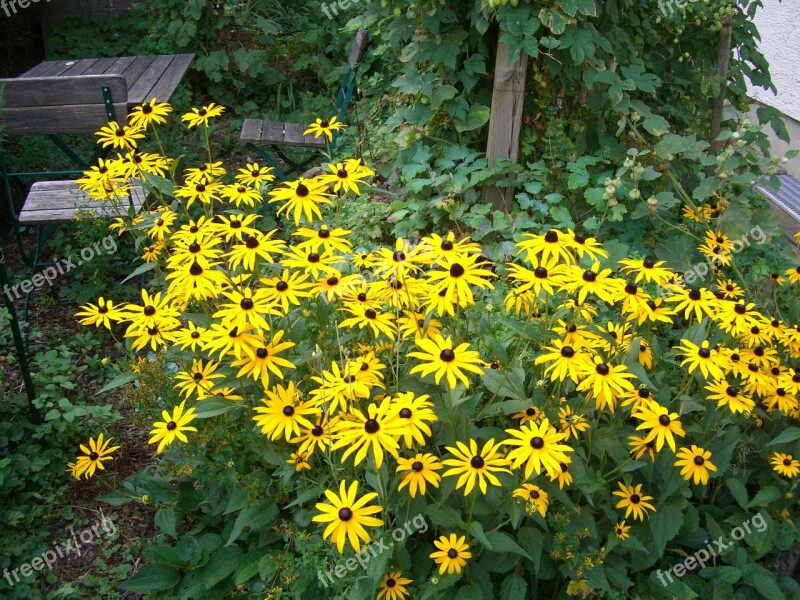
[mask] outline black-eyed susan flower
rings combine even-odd
[[[629,533],[631,526],[627,525],[624,519],[615,525],[614,530],[615,536],[620,540],[624,540],[630,537]]]
[[[725,378],[712,382],[705,386],[705,389],[711,392],[708,396],[708,400],[715,401],[718,407],[726,407],[734,413],[751,413],[755,407],[755,402],[745,394],[739,387],[729,384]]]
[[[311,396],[319,405],[324,406],[327,413],[332,414],[338,411],[347,412],[350,403],[370,397],[372,387],[378,385],[383,386],[376,379],[359,379],[346,369],[342,370],[336,362],[332,362],[330,370],[323,370],[320,376],[311,376],[312,380],[319,386],[311,392]]]
[[[240,291],[234,290],[221,294],[230,301],[218,304],[218,310],[213,314],[213,318],[219,320],[223,325],[233,327],[245,327],[248,323],[257,329],[269,330],[270,326],[266,316],[280,316],[280,311],[271,303],[265,290],[261,289],[255,291],[250,288],[245,288]]]
[[[689,373],[694,373],[698,368],[705,378],[723,379],[729,368],[726,356],[715,349],[709,347],[709,342],[705,339],[699,346],[686,339],[682,339],[680,345],[677,346],[678,353],[684,356],[681,366],[687,366]]]
[[[466,542],[466,536],[457,537],[453,532],[449,537],[442,535],[436,540],[434,540],[434,544],[438,550],[433,552],[430,556],[439,567],[439,575],[445,574],[460,573],[472,554],[469,550],[469,546]]]
[[[400,457],[397,459],[398,465],[396,470],[397,474],[404,473],[403,478],[397,490],[401,490],[408,485],[408,493],[412,498],[416,497],[418,490],[421,495],[425,495],[428,482],[435,488],[438,488],[442,477],[436,472],[444,467],[435,455],[428,453],[418,453],[412,458],[406,458]]]
[[[280,276],[260,279],[260,283],[265,286],[264,289],[265,297],[272,303],[281,307],[284,313],[288,313],[292,306],[300,306],[304,298],[311,297],[309,290],[312,284],[308,282],[308,276],[303,273],[293,272],[289,270],[284,270]]]
[[[574,262],[573,249],[573,242],[568,234],[552,229],[543,235],[531,234],[523,234],[523,240],[516,244],[519,253],[524,255],[525,260],[532,264],[539,257],[546,262],[551,256],[569,265]]]
[[[598,410],[602,410],[607,406],[612,413],[615,411],[617,398],[634,389],[633,383],[628,380],[636,378],[625,365],[612,365],[605,362],[598,356],[590,366],[583,372],[581,380],[577,387],[578,391],[586,391],[588,399],[594,399]]]
[[[315,139],[324,135],[329,143],[333,141],[333,133],[345,129],[347,125],[338,120],[336,116],[332,116],[329,120],[325,120],[318,118],[304,131],[304,135],[314,134]]]
[[[452,467],[444,473],[444,477],[459,476],[456,485],[456,489],[464,488],[464,496],[468,495],[475,488],[476,482],[482,494],[486,494],[487,488],[487,481],[498,488],[501,484],[495,473],[510,473],[509,462],[501,453],[494,439],[488,440],[480,451],[475,439],[469,439],[469,445],[457,440],[455,447],[449,446],[445,449],[454,457],[443,461],[444,466]]]
[[[566,269],[561,280],[560,289],[571,293],[578,292],[577,301],[580,305],[585,302],[589,294],[595,296],[609,304],[613,304],[620,288],[624,283],[619,280],[613,279],[611,268],[601,269],[599,262],[595,262],[588,270],[578,265],[572,265]]]
[[[291,437],[299,435],[301,427],[310,428],[321,410],[313,400],[303,401],[301,392],[296,389],[294,382],[289,381],[285,387],[280,384],[266,391],[266,397],[262,399],[263,406],[258,406],[254,409],[257,415],[252,418],[261,429],[261,433],[273,440],[277,439],[282,436],[288,441]]]
[[[800,462],[791,455],[777,452],[773,452],[769,460],[769,461],[773,468],[773,470],[779,474],[788,478],[793,478],[800,475]]]
[[[660,451],[666,441],[670,448],[674,453],[676,448],[674,436],[684,437],[685,435],[677,413],[670,413],[668,409],[654,400],[649,400],[632,412],[632,416],[642,421],[637,427],[637,431],[645,430],[649,431],[646,440],[656,440],[656,451]]]
[[[545,260],[534,259],[531,269],[511,263],[506,264],[510,277],[518,283],[515,289],[519,292],[531,291],[534,295],[538,296],[543,292],[548,295],[553,295],[556,289],[563,281],[562,277],[565,271],[566,267],[558,262],[558,257],[551,257]]]
[[[480,246],[467,237],[457,240],[453,232],[449,232],[444,238],[435,233],[423,238],[421,245],[425,261],[443,267],[451,257],[459,257],[470,254],[480,254],[481,250]]]
[[[766,320],[762,315],[755,310],[755,304],[742,302],[730,301],[721,301],[718,305],[718,310],[714,316],[720,329],[733,336],[738,336],[745,332],[755,325],[758,325]]]
[[[308,462],[308,458],[306,455],[298,453],[292,453],[286,463],[294,466],[296,472],[301,472],[304,470],[310,470],[311,466]]]
[[[260,193],[254,189],[243,184],[234,184],[224,186],[221,190],[221,196],[238,208],[244,206],[249,207],[253,207],[262,202],[262,197]]]
[[[717,468],[710,460],[712,455],[709,451],[692,444],[690,448],[681,448],[676,454],[676,459],[675,466],[681,467],[681,475],[686,481],[693,480],[696,485],[700,484],[707,485],[709,478],[709,471],[716,472]]]
[[[520,420],[520,425],[530,422],[536,422],[544,415],[540,408],[533,406],[531,406],[513,415],[514,418]]]
[[[257,236],[261,233],[256,227],[256,221],[260,220],[260,215],[256,214],[249,214],[235,213],[228,215],[216,215],[213,222],[208,225],[210,230],[219,234],[225,242],[229,242],[233,240],[241,241],[250,236]]]
[[[80,306],[81,310],[74,315],[77,317],[81,317],[78,322],[83,325],[94,325],[99,328],[101,325],[110,330],[113,322],[119,322],[126,319],[124,309],[118,306],[116,308],[112,300],[105,300],[102,296],[97,300],[97,304],[90,303]]]
[[[720,278],[716,283],[717,289],[722,292],[724,297],[727,299],[740,299],[744,294],[743,290],[737,283],[730,279],[725,280]]]
[[[704,315],[711,317],[715,316],[716,299],[713,293],[705,288],[682,288],[675,291],[675,294],[667,298],[666,302],[676,303],[675,310],[676,313],[683,311],[684,318],[689,319],[693,316],[698,322],[701,321]]]
[[[572,484],[573,480],[572,474],[569,469],[569,464],[565,462],[562,462],[558,471],[550,474],[550,481],[558,481],[559,485],[559,489],[563,489],[564,487]]]
[[[621,498],[616,504],[616,508],[626,508],[625,518],[628,518],[632,513],[635,519],[643,521],[646,515],[648,510],[655,512],[655,507],[648,502],[654,498],[644,494],[642,490],[642,483],[635,486],[625,486],[622,482],[618,482],[620,489],[612,494]]]
[[[314,223],[314,217],[321,220],[322,216],[319,206],[323,204],[332,205],[330,195],[326,190],[326,184],[315,179],[307,179],[301,178],[292,182],[286,182],[281,186],[269,192],[270,199],[268,203],[283,202],[276,213],[279,215],[284,212],[288,214],[293,213],[295,225],[299,226],[304,217],[309,224]]]
[[[315,423],[309,427],[301,427],[299,434],[288,441],[292,444],[300,444],[297,451],[300,454],[308,456],[318,451],[324,454],[332,442],[331,427],[336,424],[338,417],[334,417],[329,419],[327,415],[319,414],[316,418]]]
[[[566,433],[565,441],[569,441],[570,437],[578,438],[580,433],[589,429],[590,425],[582,414],[573,412],[569,406],[560,407],[558,412],[559,420],[559,424],[562,432]]]
[[[187,371],[180,371],[175,375],[175,379],[178,383],[173,387],[177,388],[184,397],[188,398],[194,393],[198,399],[206,398],[207,394],[216,384],[214,380],[219,379],[223,379],[224,375],[216,372],[220,364],[209,360],[205,363],[200,359],[193,359],[191,368]]]
[[[413,336],[415,343],[423,339],[431,339],[436,335],[441,333],[441,321],[421,313],[407,310],[403,312],[403,316],[398,321],[398,326],[401,338],[407,338]]]
[[[566,438],[568,434],[558,432],[545,417],[540,423],[530,422],[521,426],[519,430],[509,429],[504,430],[512,437],[501,443],[505,445],[515,447],[506,455],[513,469],[517,469],[525,463],[525,478],[528,479],[534,471],[539,475],[543,467],[551,475],[560,471],[560,463],[568,463],[572,460],[566,455],[574,451],[572,447],[559,443]]]
[[[513,491],[512,496],[518,498],[522,499],[526,507],[526,511],[531,512],[538,512],[543,517],[545,517],[549,504],[549,497],[547,493],[538,486],[529,483],[525,483],[521,486]]]
[[[209,263],[205,268],[198,260],[174,269],[168,273],[165,279],[169,284],[169,293],[175,298],[182,296],[188,299],[206,300],[218,296],[221,290],[229,284],[227,275],[220,267],[220,263]]]
[[[176,197],[187,200],[185,207],[190,208],[195,201],[205,205],[209,205],[220,201],[220,196],[223,186],[220,182],[207,182],[187,183],[183,186],[176,187],[174,193]]]
[[[534,364],[547,364],[544,374],[552,380],[562,381],[568,377],[576,384],[580,381],[582,374],[592,368],[592,356],[591,352],[580,347],[574,347],[559,340],[554,340],[551,346],[546,346],[542,349],[546,352],[535,359]]]
[[[396,339],[396,326],[393,314],[378,309],[357,307],[352,308],[346,307],[342,309],[350,314],[349,318],[342,320],[339,326],[343,328],[352,328],[357,327],[361,329],[369,328],[375,338],[379,337],[382,334],[391,340]]]
[[[425,436],[430,437],[432,432],[428,424],[438,420],[433,410],[433,404],[429,400],[429,395],[416,396],[411,392],[399,392],[390,399],[384,399],[383,402],[392,402],[394,410],[402,425],[402,435],[404,443],[407,448],[412,448],[415,442],[424,446],[426,442]]]
[[[628,441],[630,448],[630,454],[637,460],[646,454],[648,454],[653,463],[655,460],[655,451],[656,439],[650,439],[646,436],[629,436]]]
[[[75,463],[70,463],[68,466],[72,475],[78,480],[82,475],[87,479],[93,476],[97,469],[104,470],[103,462],[113,460],[112,453],[120,448],[120,446],[109,447],[113,438],[104,439],[104,435],[101,433],[95,438],[90,437],[87,445],[82,443],[79,447],[83,454],[77,456]]]
[[[628,258],[619,261],[623,273],[635,275],[634,283],[638,283],[641,281],[654,283],[658,285],[662,285],[675,274],[669,268],[665,267],[666,261],[656,261],[650,258],[640,259],[632,259]]]
[[[221,161],[216,162],[208,162],[203,164],[199,167],[192,167],[184,170],[185,180],[187,184],[209,183],[217,180],[227,173]]]
[[[372,456],[378,469],[382,465],[385,451],[397,458],[399,446],[397,440],[402,434],[403,423],[392,408],[391,403],[385,402],[377,406],[373,402],[368,405],[366,414],[355,408],[350,409],[353,420],[340,419],[335,428],[334,433],[335,441],[331,449],[347,448],[342,457],[342,462],[346,461],[351,454],[355,453],[355,462],[356,466],[365,460],[368,454]]]
[[[274,181],[276,177],[272,173],[273,169],[271,167],[259,165],[258,163],[247,163],[245,167],[239,169],[235,178],[236,182],[256,188],[262,183]]]
[[[476,262],[482,258],[475,254],[460,257],[456,256],[448,258],[444,264],[442,270],[434,270],[428,273],[428,279],[436,292],[446,291],[445,297],[447,301],[464,308],[475,303],[471,287],[475,287],[490,290],[494,287],[487,279],[495,276],[491,271],[484,267],[490,263]]]
[[[135,149],[139,140],[144,139],[144,135],[139,127],[120,124],[115,121],[110,121],[108,125],[103,127],[95,134],[98,138],[98,143],[104,148],[111,147],[126,150]]]
[[[416,343],[421,351],[409,352],[408,357],[417,358],[424,362],[411,369],[411,373],[421,373],[423,377],[433,373],[437,384],[445,377],[449,389],[454,389],[459,379],[467,389],[470,383],[464,371],[483,375],[483,369],[478,366],[481,362],[478,352],[469,350],[469,344],[464,343],[455,347],[450,337],[444,338],[440,335],[436,335],[433,339],[423,339]]]
[[[182,115],[181,120],[187,123],[188,129],[202,125],[207,128],[209,125],[209,119],[220,116],[225,111],[225,107],[211,102],[211,103],[198,109],[193,107],[190,112]]]
[[[393,277],[398,280],[403,280],[408,276],[417,273],[424,262],[424,249],[418,245],[414,247],[401,238],[397,238],[395,243],[394,250],[385,247],[373,252],[373,258],[374,276]]]
[[[335,250],[343,253],[347,253],[351,251],[352,245],[347,238],[352,231],[341,228],[335,228],[331,229],[326,225],[322,224],[317,228],[302,227],[296,230],[292,235],[302,238],[302,242],[298,244],[298,248],[305,251],[318,252],[321,250]]]
[[[332,188],[335,193],[344,193],[351,191],[358,196],[360,192],[359,186],[368,175],[359,168],[351,169],[345,161],[340,163],[328,164],[327,168],[329,172],[319,176],[319,181],[323,182]]]
[[[385,574],[379,586],[376,600],[404,600],[410,595],[406,586],[414,582],[413,580],[403,576],[402,571],[391,571]]]
[[[378,513],[383,509],[378,505],[367,505],[379,495],[373,492],[365,494],[361,498],[357,498],[359,482],[354,480],[348,488],[345,481],[341,481],[338,495],[329,489],[324,492],[329,503],[320,502],[316,504],[316,508],[321,514],[314,515],[313,522],[328,523],[323,533],[323,538],[335,543],[340,555],[344,552],[345,541],[349,540],[350,544],[356,552],[360,551],[361,541],[370,542],[371,538],[364,527],[378,527],[383,525],[383,521],[370,515]]]
[[[239,359],[244,355],[252,358],[262,343],[262,338],[253,331],[253,327],[249,325],[242,328],[229,326],[213,323],[208,332],[208,341],[203,348],[211,355],[217,354],[221,358],[227,355],[232,355]]]
[[[157,453],[161,453],[167,445],[172,443],[177,439],[188,444],[188,439],[184,432],[196,432],[197,428],[187,425],[196,418],[195,409],[193,408],[185,409],[186,402],[184,399],[179,406],[174,407],[171,415],[167,410],[162,411],[162,415],[163,421],[154,423],[150,438],[147,444],[153,444],[158,442]]]
[[[254,235],[250,235],[243,239],[241,243],[234,244],[226,255],[228,259],[228,264],[231,269],[236,269],[241,265],[246,271],[253,271],[257,260],[260,259],[268,263],[274,262],[273,255],[282,253],[285,247],[285,243],[281,240],[272,238],[277,232],[277,230],[272,230],[265,233],[258,232]]]
[[[158,102],[156,98],[152,98],[149,102],[147,101],[133,107],[128,116],[128,121],[130,125],[137,128],[144,129],[151,125],[166,123],[166,118],[172,111],[172,107],[167,102]]]
[[[252,357],[248,356],[231,363],[232,368],[240,368],[237,377],[250,377],[261,382],[263,387],[267,388],[270,383],[270,373],[281,381],[285,377],[281,368],[296,369],[296,364],[278,355],[283,352],[295,346],[295,342],[282,341],[284,330],[276,330],[269,341],[264,340],[260,346],[256,349]]]

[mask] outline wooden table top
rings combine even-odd
[[[62,77],[66,76],[116,74],[124,76],[127,82],[128,92],[128,105],[135,105],[155,99],[165,102],[171,97],[194,57],[193,54],[133,56],[110,58],[96,58],[52,61],[44,61],[18,77]]]

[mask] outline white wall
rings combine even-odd
[[[773,106],[794,119],[800,121],[800,0],[763,0],[764,8],[758,11],[755,22],[761,35],[759,47],[769,62],[773,81],[778,90],[777,96],[760,88],[752,90],[753,96],[761,102]]]

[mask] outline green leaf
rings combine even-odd
[[[242,533],[246,527],[252,530],[258,530],[272,523],[278,513],[278,509],[274,502],[263,500],[241,511],[236,520],[227,542],[225,546],[230,546]]]
[[[739,506],[745,509],[748,508],[748,495],[745,484],[740,479],[734,478],[726,478],[726,485]]]
[[[214,553],[203,571],[203,580],[205,589],[209,589],[230,575],[236,570],[243,555],[242,550],[237,546],[226,546]]]
[[[510,574],[503,582],[500,592],[500,596],[501,600],[526,600],[527,584],[523,578],[515,574]]]
[[[469,112],[464,120],[456,119],[455,124],[456,130],[459,132],[464,132],[474,130],[483,126],[489,121],[490,115],[490,107],[477,103],[470,106]]]
[[[196,417],[202,419],[210,418],[216,416],[226,413],[232,410],[241,410],[247,407],[244,403],[214,397],[198,401],[195,405],[195,409]]]
[[[477,521],[473,521],[467,525],[467,530],[474,537],[484,546],[491,551],[495,551],[491,543],[485,534],[481,523]]]
[[[95,393],[95,396],[102,394],[116,388],[120,387],[129,383],[137,379],[138,375],[135,373],[122,373],[116,377],[99,391]]]
[[[177,569],[163,565],[157,564],[146,566],[139,571],[120,585],[121,589],[141,594],[168,590],[175,586],[180,580],[180,574]]]
[[[789,427],[776,437],[765,445],[768,447],[793,442],[800,439],[800,428],[796,427]]]
[[[755,563],[748,563],[741,568],[744,576],[744,580],[759,592],[762,596],[771,600],[785,600],[785,596],[779,587],[776,580],[775,575],[765,568]]]
[[[658,507],[657,511],[649,516],[650,527],[657,549],[657,555],[663,554],[667,542],[673,539],[678,533],[683,522],[681,509],[674,503],[671,502],[662,507]]]
[[[486,536],[492,547],[495,552],[508,552],[520,555],[528,559],[532,559],[531,555],[515,541],[510,535],[499,531],[497,532],[490,533]]]
[[[782,497],[782,492],[775,486],[770,485],[759,490],[751,502],[749,503],[748,508],[751,508],[755,506],[765,506],[774,501]]]
[[[125,278],[121,283],[125,283],[133,278],[141,275],[154,269],[158,266],[157,262],[144,263],[146,264],[141,265]]]
[[[166,506],[157,510],[155,517],[155,524],[160,530],[174,538],[177,539],[176,530],[176,525],[177,521],[174,507],[170,506]]]

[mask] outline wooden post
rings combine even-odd
[[[712,112],[711,125],[710,153],[715,154],[719,146],[717,138],[720,134],[727,89],[727,80],[731,50],[732,36],[732,18],[729,14],[725,19],[721,28],[718,49],[718,54],[716,68],[716,76],[721,79],[721,86],[719,94],[715,99]]]
[[[498,42],[494,79],[494,86],[487,149],[487,161],[491,167],[497,159],[506,158],[517,163],[519,153],[520,135],[523,111],[528,59],[527,53],[523,52],[515,63],[509,63],[509,44]],[[510,189],[502,189],[496,186],[487,186],[484,190],[484,201],[492,204],[494,208],[508,212],[512,198]]]

